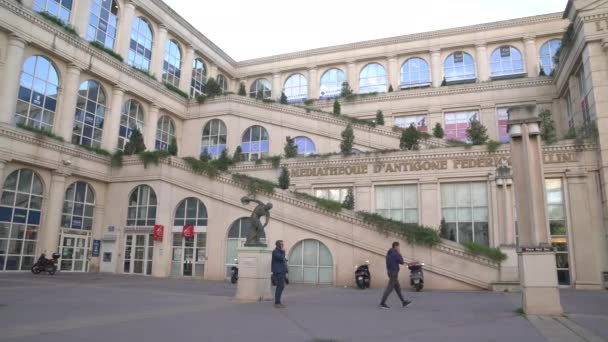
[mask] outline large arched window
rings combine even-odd
[[[429,64],[422,58],[415,57],[409,59],[402,65],[401,70],[401,79],[400,83],[401,87],[423,86],[431,84]]]
[[[472,80],[476,78],[475,64],[473,58],[470,54],[461,51],[457,51],[449,55],[444,64],[444,77],[447,82],[452,82]]]
[[[495,77],[524,74],[524,63],[521,52],[513,46],[501,46],[492,52],[490,65],[491,71],[491,76]]]
[[[133,21],[128,59],[128,64],[146,71],[149,71],[152,57],[153,35],[151,27],[147,20],[142,17],[136,17]]]
[[[86,146],[97,147],[101,147],[102,132],[105,118],[106,108],[106,96],[102,87],[98,82],[91,80],[87,80],[81,84],[79,89],[77,103],[74,120],[72,139],[72,143]]]
[[[208,154],[212,156],[213,158],[217,158],[227,147],[227,130],[226,126],[222,120],[216,119],[212,119],[204,126],[202,134],[201,155],[206,150]]]
[[[233,222],[230,227],[228,233],[226,247],[226,277],[230,277],[230,268],[236,265],[237,257],[237,249],[243,245],[251,231],[252,227],[251,220],[249,217],[243,217]],[[264,231],[261,232],[261,241],[266,242],[266,236]]]
[[[359,88],[359,92],[363,94],[367,93],[378,92],[386,92],[387,88],[387,81],[386,72],[385,68],[381,64],[373,63],[369,64],[362,69],[360,73]]]
[[[200,200],[191,197],[185,199],[178,205],[175,216],[173,228],[172,255],[171,276],[187,276],[202,277],[204,273],[204,268],[206,257],[206,246],[207,214],[207,210],[204,204]],[[188,228],[193,229],[192,235],[184,236],[185,226],[193,226]]]
[[[24,62],[20,80],[20,85],[16,109],[15,118],[17,124],[23,124],[37,128],[48,130],[52,130],[54,120],[54,116],[57,109],[57,99],[59,83],[59,78],[56,69],[50,60],[42,56],[31,56]]]
[[[201,226],[199,227],[207,226],[208,220],[208,216],[207,209],[203,203],[199,200],[195,198],[185,198],[178,206],[176,212],[174,221],[174,225],[179,227],[184,226]]]
[[[191,82],[191,90],[190,95],[193,97],[197,97],[197,96],[206,94],[207,69],[203,60],[198,58],[193,61],[192,77]]]
[[[292,74],[286,81],[284,87],[284,94],[286,95],[288,102],[299,102],[304,101],[307,97],[308,89],[307,80],[303,75],[299,74]]]
[[[258,79],[251,85],[250,90],[250,97],[254,98],[263,99],[271,98],[272,94],[271,93],[271,85],[269,81],[265,79]]]
[[[127,226],[145,226],[149,227],[154,225],[156,220],[157,204],[157,199],[154,190],[150,187],[146,185],[140,185],[132,191],[129,197],[128,209]]]
[[[556,53],[559,49],[561,45],[561,40],[557,39],[553,39],[543,44],[540,50],[540,63],[544,71],[545,75],[550,75],[553,71],[556,65],[555,60]]]
[[[320,82],[320,98],[329,98],[340,97],[342,85],[345,81],[345,75],[343,71],[339,69],[333,68],[326,71],[322,76]]]
[[[218,74],[216,80],[218,84],[224,93],[226,93],[228,90],[228,82],[225,76],[221,74]]]
[[[295,282],[315,284],[329,284],[333,283],[333,259],[330,251],[324,244],[316,240],[308,239],[300,242],[292,248],[289,259],[289,279]]]
[[[95,197],[92,187],[87,183],[79,181],[74,183],[69,186],[65,194],[61,225],[65,228],[84,230],[92,230],[95,205]]]
[[[166,43],[162,78],[163,82],[166,82],[177,87],[179,86],[179,82],[181,77],[181,51],[178,43],[174,40],[168,40]]]
[[[47,12],[56,17],[60,19],[66,24],[69,23],[73,0],[34,0],[33,7],[34,11],[39,12]]]
[[[173,139],[175,139],[175,125],[173,121],[169,116],[165,115],[158,120],[156,133],[155,146],[155,150],[167,150]]]
[[[30,269],[34,262],[37,237],[38,236],[43,196],[43,185],[40,179],[31,169],[21,169],[11,173],[4,182],[0,203],[0,270],[14,271]]]
[[[116,37],[118,17],[118,4],[116,0],[93,0],[89,20],[89,25],[87,29],[87,40],[93,42],[99,42],[109,49],[113,49]]]
[[[249,161],[266,158],[268,156],[269,148],[269,136],[267,130],[261,126],[252,126],[246,130],[242,137],[241,143],[242,155],[243,160]]]
[[[138,102],[134,100],[128,100],[123,106],[120,123],[118,143],[118,149],[123,150],[124,146],[128,141],[134,128],[138,128],[143,134],[144,124],[144,113],[142,105]]]
[[[295,138],[295,143],[297,146],[297,151],[298,155],[308,155],[316,153],[316,148],[314,142],[310,139],[306,137],[302,136]]]

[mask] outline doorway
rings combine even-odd
[[[152,275],[152,270],[153,250],[154,246],[152,234],[125,234],[125,245],[123,269],[123,273],[131,274]]]
[[[85,235],[62,234],[60,244],[60,270],[64,272],[88,272],[88,260],[90,244],[90,236],[88,233]]]
[[[206,255],[206,233],[202,232],[196,232],[192,238],[186,238],[182,236],[182,233],[175,233],[174,231],[173,236],[172,259],[171,276],[181,276],[202,278],[204,274],[204,270]]]

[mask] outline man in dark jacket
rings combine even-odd
[[[396,292],[404,307],[408,306],[411,302],[404,299],[403,297],[398,279],[398,274],[400,269],[400,265],[404,265],[404,260],[400,253],[399,242],[393,242],[392,247],[387,253],[386,257],[386,261],[387,271],[389,279],[387,287],[383,295],[380,305],[381,308],[388,309],[389,307],[386,303],[387,298],[394,289]]]
[[[282,240],[277,240],[275,244],[276,247],[272,254],[271,272],[275,275],[276,280],[275,301],[274,307],[278,308],[282,308],[286,307],[281,303],[281,296],[285,285],[285,281],[286,273],[288,272],[286,262],[284,247]]]

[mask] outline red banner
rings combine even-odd
[[[183,229],[182,234],[184,238],[193,238],[194,236],[194,226],[190,226],[192,225],[188,226],[184,226]]]
[[[164,227],[163,225],[154,225],[154,235],[153,237],[154,241],[163,241]]]

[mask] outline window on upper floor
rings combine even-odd
[[[322,99],[340,97],[342,85],[345,81],[345,75],[343,71],[339,69],[333,68],[328,70],[322,75],[320,83],[320,98]]]
[[[154,191],[150,186],[144,185],[139,185],[131,193],[129,197],[128,209],[127,226],[149,227],[154,225],[156,221],[157,205],[157,198]]]
[[[168,83],[178,88],[181,76],[181,51],[178,43],[174,40],[167,40],[165,48],[165,52],[163,64],[163,71],[162,78],[163,82]]]
[[[384,217],[407,223],[418,223],[418,192],[417,185],[391,185],[389,186],[378,186],[374,187],[375,197],[375,209],[378,214]]]
[[[162,150],[166,151],[171,143],[174,138],[175,140],[175,125],[173,120],[169,116],[165,115],[158,120],[156,133],[155,146],[155,150]]]
[[[491,76],[496,77],[516,75],[520,75],[524,73],[524,63],[521,52],[513,46],[502,46],[493,51],[491,58],[490,66],[491,70]]]
[[[65,23],[69,23],[72,7],[73,0],[34,0],[33,5],[33,10],[37,12],[46,12],[60,19]]]
[[[402,128],[407,128],[413,125],[416,127],[419,132],[428,132],[428,116],[425,114],[421,115],[412,115],[397,117],[395,119],[395,125]]]
[[[316,153],[316,147],[314,143],[310,138],[302,136],[301,136],[294,138],[297,149],[297,154],[300,155],[308,155]]]
[[[245,161],[253,161],[259,159],[263,159],[267,157],[269,152],[269,135],[267,131],[264,127],[260,126],[252,126],[245,131],[242,137],[241,143],[242,155],[242,159]]]
[[[15,115],[15,120],[17,124],[22,124],[45,130],[51,131],[53,127],[54,118],[57,108],[57,100],[59,84],[59,78],[56,68],[50,60],[42,56],[31,56],[25,60],[22,69],[17,103]]]
[[[146,19],[142,17],[138,17],[133,20],[128,58],[128,64],[137,68],[147,71],[149,71],[151,66],[153,39],[153,33],[150,25]]]
[[[449,55],[444,64],[444,75],[446,82],[458,82],[474,80],[476,79],[476,75],[474,59],[470,54],[461,51],[457,51]]]
[[[385,67],[377,63],[369,64],[362,69],[360,73],[359,86],[359,91],[361,94],[377,92],[379,93],[387,91],[387,77]]]
[[[118,149],[123,150],[125,145],[128,141],[134,128],[138,128],[143,135],[144,131],[144,111],[142,105],[138,102],[134,100],[128,100],[123,106],[120,122],[118,144]]]
[[[220,87],[224,93],[228,92],[229,88],[228,83],[228,81],[224,75],[220,74],[218,74],[216,80]]]
[[[204,127],[202,133],[202,137],[201,148],[200,153],[203,154],[205,150],[213,159],[215,159],[220,156],[223,151],[227,149],[227,129],[225,124],[222,120],[218,119],[211,119]]]
[[[300,74],[293,74],[286,80],[283,91],[287,98],[287,101],[291,103],[304,101],[307,97],[308,90],[308,86],[306,78]]]
[[[428,63],[422,58],[415,57],[409,59],[402,65],[401,70],[401,77],[400,86],[403,88],[419,86],[425,86],[431,84],[430,71]]]
[[[118,5],[116,0],[93,0],[92,2],[88,28],[87,29],[87,40],[91,42],[99,42],[109,49],[113,49],[116,37],[118,18]]]
[[[540,63],[543,70],[546,75],[551,75],[556,65],[556,52],[560,49],[561,45],[561,40],[557,39],[553,39],[543,44],[540,50]]]
[[[87,146],[101,148],[102,133],[106,111],[106,97],[105,92],[102,87],[97,81],[91,80],[87,80],[81,84],[79,89],[72,132],[72,143]]]
[[[479,121],[479,112],[475,111],[471,111],[469,112],[459,112],[445,113],[445,122],[444,126],[445,136],[447,140],[451,140],[468,141],[467,130],[470,126],[473,120]]]
[[[197,96],[206,94],[207,69],[205,64],[203,60],[198,58],[193,61],[192,77],[191,82],[191,88],[190,95],[193,97],[197,97]]]
[[[265,79],[258,79],[251,85],[250,90],[250,97],[260,99],[267,99],[271,98],[272,95],[271,90],[271,85],[269,81]]]
[[[192,226],[201,227],[206,227],[208,223],[208,214],[207,209],[203,202],[195,198],[191,197],[183,200],[178,206],[176,210],[174,221],[174,227]]]

